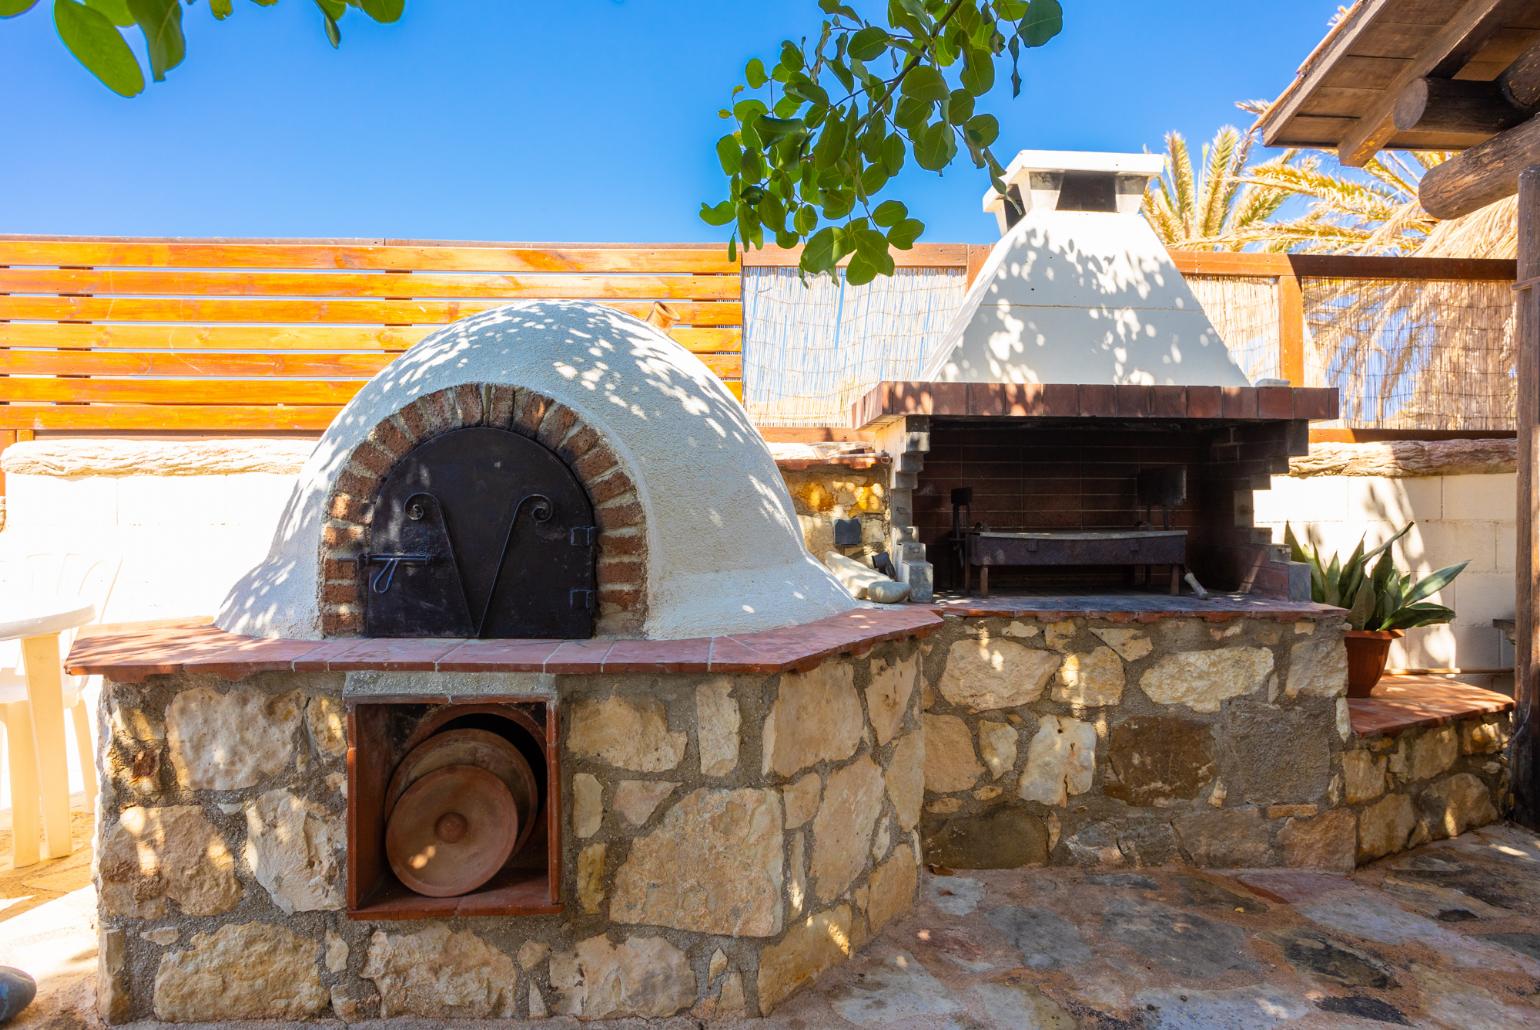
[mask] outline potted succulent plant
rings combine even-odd
[[[1381,545],[1368,551],[1363,538],[1345,561],[1337,553],[1324,561],[1319,549],[1302,543],[1287,525],[1285,539],[1294,560],[1309,565],[1313,601],[1347,609],[1349,629],[1346,635],[1349,697],[1367,697],[1384,672],[1390,644],[1407,629],[1446,623],[1455,617],[1451,608],[1424,600],[1453,581],[1469,562],[1463,562],[1440,569],[1415,583],[1410,575],[1396,570],[1390,547],[1413,527],[1411,521]]]

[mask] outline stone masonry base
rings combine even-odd
[[[495,672],[229,672],[236,681],[189,671],[108,682],[102,696],[102,798],[97,844],[102,1012],[110,1021],[418,1017],[708,1017],[765,1014],[822,971],[845,960],[914,901],[920,867],[1116,866],[1299,867],[1341,869],[1497,819],[1506,809],[1505,714],[1477,714],[1441,724],[1356,736],[1345,690],[1344,623],[1333,610],[1309,613],[1088,614],[1071,617],[948,616],[929,638],[890,640],[773,672],[567,674]],[[543,697],[560,713],[560,914],[370,922],[345,912],[348,703],[452,693],[458,698]]]
[[[826,660],[812,669],[767,675],[318,674],[262,673],[234,682],[189,673],[107,684],[102,700],[103,782],[98,848],[101,1013],[109,1020],[340,1019],[403,1016],[454,1019],[570,1014],[583,1018],[750,1015],[767,1012],[818,972],[844,960],[886,923],[910,908],[917,888],[923,771],[916,640],[906,639]],[[344,912],[347,704],[353,679],[367,678],[373,702],[394,687],[405,696],[430,688],[473,696],[546,694],[561,713],[561,914],[370,922]]]

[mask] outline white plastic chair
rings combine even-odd
[[[20,867],[37,861],[37,802],[18,804],[18,798],[37,797],[39,777],[21,641],[0,641],[0,722],[5,732],[4,746],[13,813],[13,866]],[[72,554],[30,554],[11,558],[0,557],[0,594],[46,605],[61,600],[80,600],[92,605],[99,621],[116,580],[119,561]],[[90,677],[64,675],[61,679],[64,709],[70,714],[84,791],[89,800],[96,795],[95,746],[84,696]],[[61,632],[59,662],[63,661],[79,629]]]

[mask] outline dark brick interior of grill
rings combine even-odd
[[[1179,464],[1187,469],[1187,502],[1170,510],[1170,527],[1188,530],[1189,569],[1211,590],[1239,590],[1249,578],[1252,592],[1270,596],[1287,596],[1287,571],[1271,560],[1267,531],[1254,529],[1251,490],[1266,487],[1269,474],[1286,470],[1291,445],[1306,432],[1307,423],[1286,421],[1237,423],[1191,420],[1122,422],[1110,419],[936,419],[931,423],[930,444],[914,493],[914,520],[943,590],[961,588],[949,536],[952,524],[951,489],[973,487],[972,521],[999,530],[1130,529],[1139,525],[1146,512],[1137,506],[1136,477],[1141,469]],[[997,569],[991,570],[991,593],[1038,592],[1043,589],[1124,590],[1131,586],[1124,568]],[[1154,590],[1165,590],[1164,570],[1155,570]],[[1163,525],[1158,507],[1150,517],[1156,529]]]

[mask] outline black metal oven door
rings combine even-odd
[[[385,637],[585,638],[593,635],[595,526],[587,494],[565,463],[541,444],[505,429],[473,426],[440,435],[414,448],[385,475],[375,499],[368,552],[362,557],[367,635]]]

